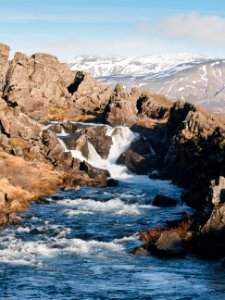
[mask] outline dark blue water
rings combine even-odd
[[[162,223],[166,220],[179,218],[181,213],[190,211],[187,207],[180,205],[174,208],[153,208],[150,203],[152,197],[160,192],[179,199],[180,190],[166,182],[149,180],[143,177],[136,176],[125,182],[121,182],[118,188],[94,189],[82,188],[79,192],[59,194],[64,200],[57,201],[51,200],[50,204],[42,204],[34,203],[29,210],[23,214],[24,223],[18,226],[6,228],[0,231],[0,299],[20,300],[35,299],[146,299],[187,299],[225,299],[225,273],[220,265],[220,261],[201,260],[197,257],[190,255],[183,259],[161,259],[150,256],[135,256],[129,253],[134,247],[140,244],[137,238],[138,232]]]

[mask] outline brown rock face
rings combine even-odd
[[[6,79],[8,67],[8,60],[10,48],[6,45],[2,44],[0,44],[0,98],[2,97],[3,91],[6,83]]]
[[[89,142],[93,145],[99,155],[104,159],[105,159],[108,157],[110,149],[112,145],[112,138],[111,136],[107,136],[107,127],[105,126],[100,126],[93,128],[94,127],[90,127],[86,128],[85,133],[85,135],[88,141]]]
[[[158,167],[157,162],[157,156],[154,154],[150,154],[154,151],[149,143],[142,137],[138,138],[138,139],[131,143],[130,147],[123,153],[120,156],[117,161],[118,164],[125,164],[129,170],[135,173],[140,174],[147,174],[149,170],[153,167]]]
[[[46,54],[34,54],[31,58],[21,53],[16,53],[13,60],[10,63],[7,75],[7,82],[4,89],[3,97],[10,103],[19,107],[24,112],[28,114],[32,117],[40,121],[46,121],[48,118],[48,112],[51,107],[63,107],[71,96],[67,88],[73,80],[74,75],[66,64],[60,64],[56,57]]]
[[[143,90],[135,88],[132,90],[130,94],[126,93],[121,84],[118,84],[115,89],[105,113],[106,113],[106,120],[110,123],[114,125],[127,124],[125,125],[140,124],[145,125],[149,123],[150,120],[155,119],[167,120],[169,110],[171,103],[169,100],[159,96]]]
[[[209,218],[204,226],[202,227],[201,232],[200,238],[199,238],[198,242],[199,252],[200,250],[204,255],[213,257],[211,256],[219,257],[224,256],[225,250],[225,204],[219,204],[214,207],[214,208]]]
[[[64,149],[59,143],[55,135],[52,131],[48,130],[44,130],[43,126],[39,124],[34,120],[29,117],[23,113],[19,112],[15,109],[3,105],[5,102],[2,100],[2,108],[0,112],[0,145],[4,150],[17,156],[22,157],[27,160],[35,160],[48,162],[54,165],[59,165],[63,163],[64,153]]]
[[[101,115],[104,111],[107,104],[112,94],[112,89],[105,87],[96,80],[89,75],[81,72],[77,72],[74,83],[71,88],[73,95],[75,105],[75,109],[81,114]]]
[[[147,173],[149,169],[150,162],[150,158],[139,154],[138,153],[131,150],[128,150],[122,154],[121,155],[118,159],[117,162],[119,164],[125,164],[130,171],[140,175],[143,174],[147,174]]]
[[[179,234],[176,232],[167,231],[163,231],[160,236],[154,244],[149,245],[149,249],[148,250],[158,256],[166,256],[175,257],[184,256],[186,252]]]
[[[68,136],[62,137],[63,140],[69,150],[80,150],[84,157],[88,158],[89,150],[88,143],[91,143],[94,147],[97,153],[105,160],[108,156],[109,152],[112,145],[112,137],[107,135],[107,130],[108,130],[106,126],[100,126],[94,127],[86,125],[74,124],[68,122],[63,124],[65,131],[72,133]]]
[[[225,173],[224,165],[225,161],[224,151],[225,139],[225,122],[216,115],[207,112],[188,103],[176,102],[171,110],[167,126],[167,130],[161,151],[164,155],[163,167],[160,172],[160,175],[165,178],[169,178],[173,180],[173,182],[181,186],[192,190],[192,194],[201,197],[195,203],[189,202],[193,206],[201,206],[204,202],[208,193],[208,189],[211,184],[212,179],[217,180],[218,176]]]
[[[9,57],[10,47],[7,45],[1,43],[0,46],[0,55],[1,61],[7,61]]]

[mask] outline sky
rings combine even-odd
[[[0,42],[8,44],[11,48],[11,57],[17,50],[29,55],[39,52],[50,53],[57,56],[64,61],[71,61],[75,56],[84,55],[129,56],[157,55],[183,53],[190,53],[225,58],[225,0],[94,0],[0,0]]]

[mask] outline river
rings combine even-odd
[[[102,160],[96,152],[93,146],[89,144],[89,163],[99,167],[106,167],[110,172],[113,178],[119,179],[119,186],[95,189],[84,187],[75,192],[59,192],[48,199],[50,204],[33,203],[29,210],[21,215],[24,221],[21,225],[4,228],[0,232],[0,299],[14,300],[43,299],[77,300],[88,299],[152,299],[156,300],[167,299],[216,299],[220,300],[225,299],[225,279],[224,272],[218,260],[205,260],[193,255],[188,255],[183,259],[164,259],[151,256],[136,256],[130,253],[132,249],[141,243],[137,237],[139,232],[162,223],[167,220],[179,219],[184,213],[191,213],[191,209],[180,202],[181,189],[173,185],[168,181],[151,180],[146,176],[140,176],[132,174],[123,166],[119,166],[115,164],[116,159],[137,136],[131,132],[128,128],[120,127],[113,129],[109,127],[107,133],[113,137],[113,145],[107,160]],[[152,198],[158,194],[168,195],[178,200],[178,206],[169,208],[156,208],[151,205]],[[77,151],[73,151],[73,156],[82,158],[82,154]],[[65,134],[63,131],[59,138]]]

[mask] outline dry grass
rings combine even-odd
[[[5,199],[5,207],[1,207],[2,211],[12,212],[23,211],[28,205],[29,201],[36,199],[41,196],[53,193],[57,190],[59,185],[63,182],[64,177],[64,173],[59,171],[53,170],[51,166],[43,163],[28,162],[21,158],[13,156],[2,151],[0,151],[0,192],[4,195]]]

